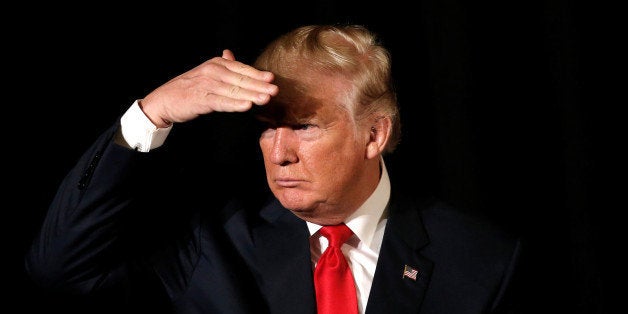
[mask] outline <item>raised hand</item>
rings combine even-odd
[[[278,94],[278,87],[272,83],[274,79],[273,73],[266,71],[261,71],[249,65],[236,61],[234,54],[226,48],[221,57],[215,57],[172,79],[154,90],[140,101],[140,106],[149,119],[158,127],[166,127],[173,123],[185,122],[204,114],[208,114],[214,111],[231,112],[243,112],[251,109],[253,105],[263,105],[268,103],[272,97]]]

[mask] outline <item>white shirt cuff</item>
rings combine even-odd
[[[139,152],[148,152],[152,149],[159,147],[164,143],[167,136],[172,128],[172,124],[166,128],[157,128],[143,112],[139,106],[138,100],[136,100],[128,110],[124,114],[121,119],[121,131],[124,139],[129,146]]]

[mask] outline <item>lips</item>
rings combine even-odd
[[[276,184],[280,187],[290,188],[298,186],[299,184],[303,182],[303,180],[301,180],[293,178],[278,178],[274,180],[275,184]]]

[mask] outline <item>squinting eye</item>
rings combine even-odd
[[[295,129],[300,130],[306,130],[311,128],[315,126],[312,124],[300,124],[296,126]]]

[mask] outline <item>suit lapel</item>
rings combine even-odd
[[[312,270],[309,246],[309,233],[306,223],[281,206],[278,201],[274,200],[260,212],[264,221],[252,230],[254,253],[255,259],[259,266],[258,271],[260,278],[261,288],[267,300],[272,313],[315,313],[315,296],[313,286]]]
[[[419,249],[423,247],[429,242],[422,222],[419,216],[417,206],[407,202],[403,203],[397,199],[391,199],[389,208],[390,212],[374,278],[365,314],[384,313],[418,313],[426,291],[434,264],[419,253]],[[416,280],[403,276],[404,269],[406,265],[418,271]]]
[[[261,289],[272,313],[288,313],[292,314],[305,313],[315,314],[316,306],[309,243],[309,234],[306,223],[281,206],[279,202],[275,199],[260,211],[262,221],[251,228],[251,244],[241,248],[243,255],[250,256],[249,264],[255,271]],[[399,200],[392,196],[389,208],[390,213],[365,314],[388,313],[418,313],[432,273],[433,263],[418,252],[429,242],[422,222],[419,216],[417,205]],[[403,276],[405,264],[415,269],[419,272],[415,280]],[[235,236],[235,230],[242,230],[229,225],[230,235]]]

